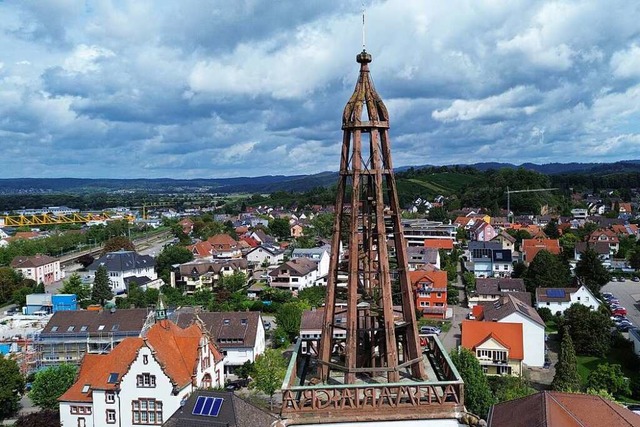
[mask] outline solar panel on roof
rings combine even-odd
[[[193,415],[206,416],[217,417],[219,414],[223,404],[224,399],[223,398],[203,396],[199,396],[197,399],[192,412]]]
[[[563,289],[555,289],[551,288],[553,289],[546,289],[546,296],[552,298],[564,298],[565,296],[565,290]]]
[[[108,378],[108,383],[113,384],[117,382],[119,373],[110,373],[109,377]]]

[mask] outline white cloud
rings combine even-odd
[[[613,54],[610,62],[613,74],[617,77],[624,78],[636,78],[640,77],[640,46],[634,44],[623,51],[618,51]]]
[[[80,43],[74,50],[70,56],[65,60],[63,66],[66,71],[75,74],[94,72],[99,70],[98,61],[102,58],[108,58],[116,55],[113,51],[95,45],[89,46]]]
[[[527,104],[533,94],[531,88],[519,86],[498,95],[479,100],[454,100],[450,107],[440,110],[433,111],[432,116],[435,119],[443,122],[462,121],[481,119],[486,117],[503,118],[512,118],[519,115],[532,115],[538,108],[534,105],[520,105]]]

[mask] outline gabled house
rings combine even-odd
[[[246,253],[245,257],[247,261],[251,264],[256,265],[262,265],[266,263],[269,266],[277,265],[283,262],[284,258],[284,252],[281,248],[268,245],[261,245],[253,248]]]
[[[207,332],[216,345],[225,354],[225,373],[232,373],[247,361],[254,362],[256,357],[264,353],[266,346],[266,340],[263,319],[260,313],[255,311],[239,312],[195,312],[189,307],[175,311],[171,316],[179,326],[185,327],[196,321],[202,322],[202,326]]]
[[[418,270],[409,272],[409,277],[415,298],[416,310],[422,312],[424,316],[439,319],[445,319],[447,312],[447,272],[442,270],[432,271]]]
[[[464,320],[461,325],[461,345],[475,354],[485,374],[490,375],[507,375],[520,376],[522,372],[522,365],[524,357],[523,328],[522,323],[494,322],[483,322]]]
[[[201,241],[194,244],[186,246],[186,250],[187,249],[194,254],[194,258],[208,258],[212,257],[213,247],[209,242],[205,241]]]
[[[501,230],[491,241],[494,242],[499,242],[502,248],[502,249],[511,251],[511,252],[515,251],[515,247],[516,239],[505,231]]]
[[[511,293],[519,299],[531,306],[531,295],[527,291],[523,279],[517,278],[476,278],[476,290],[474,294],[468,297],[468,302],[470,309],[478,304],[488,302],[493,302],[504,296],[508,293]]]
[[[603,243],[607,244],[612,255],[619,251],[619,238],[615,232],[609,229],[599,229],[590,234],[587,241],[593,245],[597,243]]]
[[[304,228],[302,224],[298,223],[295,223],[290,226],[290,236],[293,238],[298,238],[304,236]]]
[[[600,303],[588,288],[582,284],[578,287],[570,288],[536,288],[536,308],[540,308],[545,307],[551,310],[552,314],[560,313],[561,314],[573,304],[580,304],[596,310],[600,307]]]
[[[523,334],[524,356],[523,363],[532,367],[543,367],[545,359],[545,326],[544,322],[534,308],[528,305],[510,293],[507,293],[494,302],[479,304],[476,308],[481,308],[478,319],[487,322],[512,323],[521,323],[523,326]]]
[[[615,224],[611,226],[611,230],[619,236],[631,236],[637,238],[640,234],[640,230],[637,224]]]
[[[182,229],[183,233],[187,235],[189,235],[192,233],[194,225],[193,221],[187,218],[186,218],[184,219],[183,219],[178,223]]]
[[[580,260],[583,253],[589,248],[595,251],[602,262],[604,266],[610,266],[613,255],[611,253],[610,248],[608,244],[604,242],[597,242],[594,244],[590,244],[586,242],[577,242],[574,249],[574,258],[576,262]]]
[[[321,277],[327,275],[329,270],[330,247],[324,247],[308,248],[297,248],[292,251],[291,255],[291,259],[293,260],[301,258],[305,258],[313,261],[317,263],[317,277]]]
[[[494,250],[492,253],[492,263],[493,277],[510,277],[513,270],[513,266],[512,251],[503,249],[501,250]]]
[[[407,250],[408,265],[410,270],[418,270],[428,265],[433,265],[436,269],[440,269],[440,254],[437,249],[420,247],[408,247]]]
[[[106,267],[110,285],[114,294],[118,295],[126,292],[127,290],[125,279],[134,280],[141,282],[148,282],[145,278],[154,281],[158,279],[155,269],[155,260],[152,256],[139,254],[134,251],[128,251],[122,250],[108,253],[95,260],[87,269],[91,277],[95,277],[96,272],[100,266]]]
[[[294,291],[300,290],[314,285],[317,278],[321,276],[318,275],[318,263],[306,257],[300,257],[283,263],[268,273],[270,285],[272,287]]]
[[[236,273],[242,273],[246,275],[248,273],[247,266],[247,260],[243,259],[228,259],[224,260],[198,259],[180,265],[179,269],[180,277],[184,290],[187,294],[191,294],[201,289],[212,289],[218,286],[221,278],[225,276],[230,276]]]
[[[260,229],[256,229],[248,236],[257,241],[261,244],[267,244],[274,245],[276,244],[276,240],[274,237],[267,235],[264,231]]]
[[[181,402],[199,388],[223,387],[224,383],[223,356],[199,325],[194,324],[185,329],[180,328],[170,321],[160,319],[148,331],[145,337],[129,337],[122,341],[111,353],[104,355],[87,354],[84,358],[75,382],[59,399],[61,426],[77,426],[132,425],[145,424],[160,425],[180,408]]]
[[[523,239],[522,244],[523,261],[528,265],[535,257],[540,250],[545,250],[557,256],[561,252],[559,241],[558,239],[546,239],[542,238],[540,239]]]
[[[224,259],[233,258],[240,258],[242,255],[240,248],[237,241],[227,234],[218,234],[208,238],[207,242],[211,245],[212,249],[211,256],[214,258]]]
[[[496,229],[488,223],[483,221],[477,221],[474,225],[469,228],[469,236],[471,240],[478,241],[489,241],[496,237],[498,233]]]
[[[64,277],[60,265],[60,261],[47,255],[39,255],[41,254],[33,256],[18,256],[13,259],[10,264],[11,268],[21,273],[24,278],[33,280],[46,286],[51,285],[55,282],[60,280]]]

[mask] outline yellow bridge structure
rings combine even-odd
[[[56,214],[46,213],[34,215],[24,215],[0,216],[0,225],[7,227],[37,226],[50,225],[55,225],[81,223],[87,223],[92,221],[125,220],[132,223],[136,218],[131,215],[112,215],[104,212],[100,213],[77,213],[70,214]]]

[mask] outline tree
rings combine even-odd
[[[98,267],[96,272],[92,289],[92,295],[91,297],[94,302],[98,303],[104,307],[105,302],[113,298],[113,293],[111,288],[109,282],[108,274],[105,266],[102,265]]]
[[[592,247],[587,247],[586,249],[581,255],[580,259],[577,263],[574,271],[576,275],[594,295],[599,294],[601,287],[610,281],[610,274],[603,265],[601,260],[596,251]]]
[[[60,427],[60,416],[59,411],[55,410],[44,410],[38,412],[27,414],[19,417],[13,427]]]
[[[111,238],[105,242],[102,253],[103,255],[107,253],[112,252],[123,250],[128,251],[135,251],[135,245],[127,237],[123,236],[117,236],[112,238]]]
[[[524,378],[511,376],[492,376],[487,378],[493,394],[496,397],[497,403],[512,400],[535,393],[535,390],[531,388]]]
[[[79,305],[83,306],[83,302],[88,301],[91,297],[91,288],[89,285],[83,284],[81,278],[77,273],[73,273],[68,279],[63,282],[63,286],[60,288],[58,292],[64,294],[75,294]]]
[[[535,289],[539,287],[550,288],[565,287],[569,285],[571,281],[571,274],[569,268],[563,263],[559,257],[546,250],[539,251],[531,262],[524,277],[525,284],[528,292],[535,293]]]
[[[221,280],[222,286],[230,292],[233,293],[238,291],[245,287],[247,283],[247,276],[243,273],[238,271],[228,276],[224,276]]]
[[[308,308],[304,302],[298,301],[294,301],[283,304],[276,314],[275,319],[277,325],[285,331],[290,341],[293,341],[298,336],[300,329],[300,324],[303,311]]]
[[[306,302],[309,306],[314,307],[319,307],[325,302],[326,290],[326,286],[310,286],[298,291],[298,299]]]
[[[244,364],[240,366],[235,369],[235,375],[236,375],[241,378],[246,379],[253,376],[255,370],[254,363],[249,360],[247,360]]]
[[[611,343],[611,333],[610,335],[611,321],[607,315],[599,311],[593,311],[588,307],[577,303],[570,306],[564,313],[562,325],[567,327],[577,354],[604,357],[610,349]]]
[[[21,395],[24,389],[24,380],[18,365],[15,360],[0,356],[0,421],[8,418],[15,414],[20,408],[20,401]]]
[[[14,291],[17,290],[21,277],[16,271],[9,267],[0,267],[0,305],[10,300]]]
[[[166,279],[165,282],[168,282],[168,277],[171,270],[171,266],[173,265],[186,263],[194,259],[193,253],[184,247],[175,245],[165,246],[156,259],[156,268],[158,275]]]
[[[264,353],[256,358],[254,365],[254,379],[250,386],[251,387],[261,391],[269,396],[271,410],[273,410],[273,395],[280,387],[284,379],[286,372],[286,362],[281,352],[275,349],[266,349]]]
[[[519,261],[514,264],[512,275],[513,278],[521,278],[525,276],[526,275],[527,267],[525,263],[521,261]]]
[[[636,246],[629,254],[629,263],[631,267],[637,270],[640,269],[640,247]]]
[[[269,230],[272,235],[280,239],[286,239],[290,238],[290,232],[289,221],[284,218],[275,218],[269,222]]]
[[[560,237],[560,233],[558,229],[557,222],[555,219],[551,219],[543,229],[544,233],[550,238],[553,239],[557,239]]]
[[[577,370],[577,364],[576,355],[571,337],[566,328],[565,327],[561,343],[559,357],[555,367],[556,371],[554,378],[551,385],[552,389],[557,391],[572,392],[580,391],[581,385],[580,377]]]
[[[458,350],[453,350],[451,354],[451,359],[461,376],[464,382],[464,393],[465,405],[471,413],[478,415],[485,418],[490,408],[495,402],[495,398],[492,393],[487,380],[477,359],[474,353],[465,348],[461,348]]]
[[[629,380],[625,377],[619,364],[612,364],[604,363],[597,366],[597,368],[590,373],[587,380],[587,387],[597,391],[603,390],[617,397],[622,396],[629,396],[631,392]]]
[[[34,403],[36,405],[43,409],[58,409],[58,398],[68,389],[73,385],[77,370],[76,366],[68,364],[62,364],[57,366],[47,368],[38,372],[35,377],[29,396]]]

